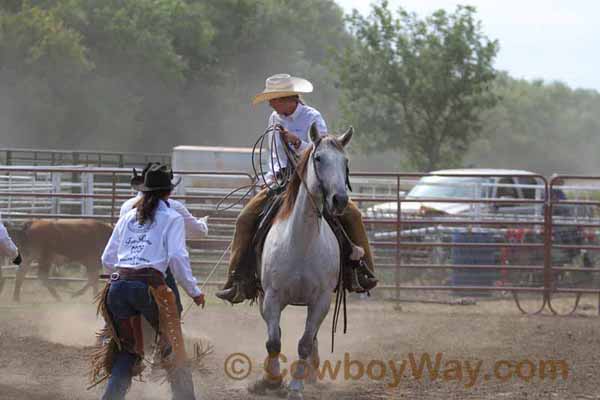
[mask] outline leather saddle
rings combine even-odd
[[[283,194],[284,190],[273,190],[268,193],[268,198],[259,216],[258,226],[252,242],[251,252],[246,259],[249,264],[246,269],[251,274],[250,278],[256,282],[257,289],[262,292],[260,285],[260,271],[256,264],[262,255],[262,252],[266,237],[280,208],[283,201]],[[354,262],[349,259],[353,249],[353,245],[343,228],[338,218],[337,218],[324,210],[323,214],[325,219],[329,224],[338,240],[340,249],[342,273],[340,277],[344,283],[344,287],[349,288],[350,277],[346,271],[351,271],[351,268],[344,268],[345,265]]]

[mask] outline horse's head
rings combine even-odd
[[[323,198],[324,206],[331,212],[336,215],[340,215],[344,210],[348,203],[348,196],[346,187],[348,168],[348,160],[344,148],[351,140],[353,133],[353,128],[351,127],[344,133],[339,136],[328,135],[324,137],[320,136],[314,123],[310,130],[310,138],[314,145],[314,149],[310,157],[308,179],[311,190],[314,194],[321,192]]]

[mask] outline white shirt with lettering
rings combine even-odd
[[[183,218],[180,214],[166,205],[164,201],[160,201],[155,212],[154,220],[141,225],[136,218],[136,210],[131,210],[119,219],[115,227],[101,258],[103,266],[111,273],[117,268],[129,268],[138,269],[151,267],[158,270],[164,275],[169,266],[175,278],[191,298],[202,294],[197,285],[197,281],[192,274],[188,253],[185,243],[186,237]]]
[[[195,239],[200,238],[207,235],[208,233],[207,217],[199,218],[195,218],[188,210],[183,203],[173,199],[168,199],[168,202],[171,208],[180,214],[183,218],[187,237]],[[125,201],[121,207],[120,212],[120,217],[124,216],[127,212],[131,210],[136,203],[142,196],[142,192],[138,192],[136,196]]]
[[[285,116],[273,111],[268,120],[268,126],[273,127],[278,124],[282,125],[287,130],[297,136],[301,140],[301,144],[297,150],[290,144],[289,149],[300,154],[310,145],[309,131],[312,124],[316,123],[317,129],[321,136],[327,135],[327,126],[320,112],[314,108],[300,103],[299,102],[294,112],[290,116]],[[272,163],[269,159],[269,168],[271,170],[267,177],[267,181],[272,180],[274,175],[282,168],[287,167],[287,159],[280,136],[277,131],[272,131],[269,140],[269,146],[272,142],[272,135],[275,134],[275,146],[271,148],[271,153]]]
[[[6,256],[13,260],[18,256],[18,249],[10,237],[5,227],[2,222],[1,215],[0,217],[0,255]]]

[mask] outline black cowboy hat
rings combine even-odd
[[[144,184],[144,178],[147,171],[154,165],[159,164],[158,162],[150,162],[149,161],[142,171],[141,175],[138,175],[136,168],[133,168],[133,175],[130,181],[130,184],[134,190],[140,191],[139,186]]]
[[[138,191],[149,192],[163,190],[171,190],[177,186],[181,181],[180,177],[176,183],[172,183],[173,173],[171,169],[168,165],[159,163],[152,163],[143,175],[144,179],[143,183],[137,186]]]

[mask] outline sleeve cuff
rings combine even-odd
[[[189,293],[192,298],[194,298],[202,294],[202,293],[201,289],[197,286],[194,286],[194,287],[191,292],[192,293]]]
[[[208,224],[207,222],[208,218],[207,216],[205,217],[199,218],[199,222],[202,226],[204,232],[203,232],[206,236],[208,233]]]

